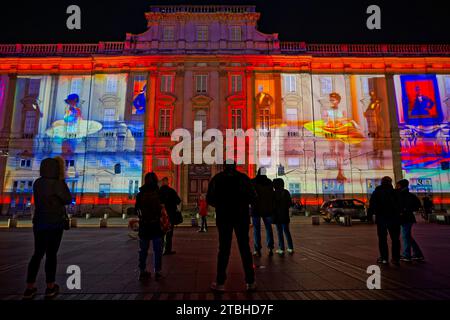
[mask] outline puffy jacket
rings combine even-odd
[[[65,205],[71,204],[72,198],[70,192],[64,180],[60,179],[60,169],[58,161],[52,158],[47,158],[42,161],[40,167],[40,177],[33,183],[33,192],[35,207],[33,219],[33,225],[36,227],[62,227],[66,212]]]
[[[374,191],[371,196],[369,203],[369,215],[376,214],[376,222],[380,223],[393,225],[400,224],[400,216],[399,212],[397,195],[392,185],[381,185],[376,187]]]
[[[139,217],[139,237],[143,239],[151,239],[156,238],[164,236],[161,227],[160,221],[161,215],[162,203],[160,199],[159,189],[157,185],[148,185],[144,184],[139,190],[140,190],[136,197],[135,209],[138,213]]]
[[[164,204],[170,220],[173,225],[175,213],[177,210],[177,205],[181,203],[181,200],[176,191],[172,188],[168,186],[161,186],[159,190],[161,202]]]
[[[267,176],[263,175],[257,175],[253,180],[252,178],[252,183],[256,191],[257,197],[252,207],[252,215],[256,216],[267,217],[272,216],[273,201],[273,197],[274,193],[273,188],[273,183]]]
[[[401,224],[410,223],[415,223],[416,221],[414,213],[422,207],[419,199],[415,194],[410,193],[408,187],[397,191],[398,203],[400,211],[400,220]]]
[[[273,203],[273,207],[272,224],[287,224],[290,222],[289,209],[292,204],[292,200],[289,191],[285,189],[275,190],[274,194]]]

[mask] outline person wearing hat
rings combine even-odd
[[[81,111],[79,107],[78,106],[80,100],[78,94],[69,94],[65,101],[68,106],[65,113],[64,117],[64,121],[67,123],[74,124],[80,119],[81,119]]]

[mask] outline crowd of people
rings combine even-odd
[[[254,260],[262,256],[261,231],[261,219],[264,224],[268,256],[273,256],[275,246],[273,225],[277,233],[278,240],[276,253],[281,256],[294,253],[293,242],[289,226],[290,216],[289,210],[293,203],[289,191],[285,189],[283,179],[277,178],[272,181],[266,175],[265,168],[260,168],[255,178],[251,179],[245,174],[238,171],[234,162],[230,161],[225,164],[223,171],[215,175],[209,183],[207,194],[200,196],[197,206],[202,221],[199,232],[207,232],[208,206],[214,207],[215,211],[219,242],[216,279],[210,286],[213,291],[224,292],[233,235],[235,233],[245,275],[246,290],[251,291],[256,289]],[[45,268],[47,286],[45,296],[50,299],[59,293],[59,287],[55,282],[58,249],[69,220],[65,208],[73,200],[65,182],[64,161],[60,158],[48,158],[41,161],[40,176],[33,184],[35,211],[33,216],[34,252],[28,266],[26,289],[24,293],[24,299],[32,299],[37,291],[35,284],[41,260],[46,255]],[[150,172],[145,175],[144,182],[136,197],[135,210],[138,216],[139,259],[138,257],[139,280],[144,281],[151,278],[151,273],[147,267],[148,252],[151,244],[153,251],[153,271],[155,280],[163,278],[162,269],[163,255],[175,254],[173,247],[174,226],[180,223],[181,213],[179,207],[181,200],[176,191],[169,186],[169,179],[165,176],[160,182],[155,172]],[[368,212],[369,216],[375,215],[380,255],[377,262],[381,264],[389,264],[388,233],[392,241],[391,252],[391,262],[397,266],[401,261],[424,260],[424,256],[413,236],[412,229],[415,222],[415,212],[422,208],[419,198],[408,191],[409,182],[405,179],[397,181],[395,190],[390,177],[384,177],[370,198]],[[250,246],[250,225],[253,225],[253,255]],[[431,211],[432,203],[425,203],[425,210]],[[401,255],[400,235],[403,242],[403,251]]]

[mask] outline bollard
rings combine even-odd
[[[16,218],[9,218],[8,221],[8,228],[17,228],[17,222],[18,222]]]
[[[70,228],[77,228],[77,219],[75,218],[70,218]]]
[[[312,216],[312,225],[320,225],[320,217],[318,216]]]
[[[108,219],[109,218],[109,214],[105,213],[103,219]]]
[[[99,224],[100,228],[107,228],[107,219],[103,218],[100,218]]]
[[[86,213],[86,220],[90,219],[91,215],[90,213]]]
[[[123,214],[122,215],[122,219],[125,220],[127,219],[127,214],[125,213]]]
[[[339,217],[339,223],[344,226],[351,226],[352,224],[352,220],[351,216],[345,215],[347,216],[343,216]]]

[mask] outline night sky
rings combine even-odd
[[[149,10],[149,5],[168,4],[254,4],[262,15],[259,24],[259,30],[266,33],[279,33],[280,40],[289,41],[304,41],[312,43],[450,43],[450,0],[428,0],[424,1],[408,0],[306,0],[288,1],[284,0],[234,1],[180,1],[170,0],[162,1],[140,0],[107,1],[103,0],[61,0],[57,1],[39,0],[30,1],[12,0],[2,0],[2,7],[0,11],[0,43],[95,43],[99,41],[123,41],[127,32],[140,33],[146,30],[145,12]],[[78,31],[71,31],[66,28],[66,8],[72,4],[80,5],[82,13],[82,29]],[[373,31],[366,29],[366,8],[372,4],[380,5],[382,13],[382,29]]]

